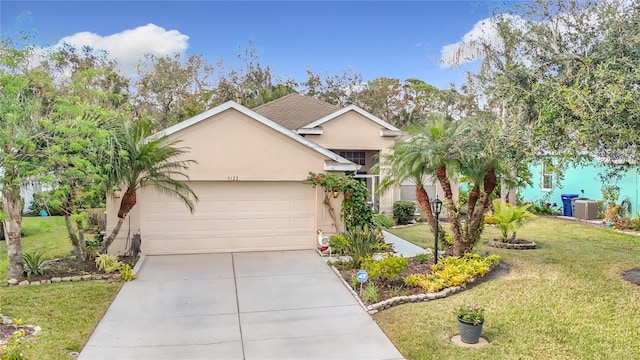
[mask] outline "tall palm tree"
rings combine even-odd
[[[458,163],[456,159],[460,158],[461,150],[459,144],[463,142],[461,135],[465,128],[458,124],[447,121],[441,117],[434,117],[425,125],[410,127],[407,131],[410,136],[408,140],[396,143],[391,148],[391,152],[381,156],[381,167],[386,174],[380,185],[381,192],[392,186],[399,185],[406,179],[411,179],[416,185],[416,199],[422,211],[430,225],[435,229],[435,220],[431,207],[431,200],[423,185],[426,178],[435,175],[444,190],[445,198],[450,197],[448,204],[450,211],[457,211],[452,192],[449,178],[457,175]],[[441,231],[442,237],[446,234]]]
[[[185,172],[196,161],[190,160],[181,160],[182,155],[188,152],[188,148],[176,147],[179,141],[171,140],[165,136],[158,136],[152,135],[152,124],[148,121],[125,122],[119,135],[113,138],[112,145],[109,154],[109,160],[106,166],[107,188],[111,191],[116,188],[125,189],[118,212],[118,221],[111,233],[102,244],[100,251],[106,252],[117,236],[126,217],[137,202],[136,191],[150,185],[163,194],[179,197],[193,214],[195,203],[199,200],[193,190],[180,179],[185,180],[189,179]]]

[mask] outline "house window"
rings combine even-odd
[[[543,190],[551,190],[553,186],[553,162],[549,159],[547,159],[542,161],[542,173],[541,186]]]
[[[340,150],[339,155],[356,164],[364,166],[365,164],[365,152],[363,151],[341,151]]]

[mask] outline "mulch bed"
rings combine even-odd
[[[636,268],[623,272],[622,275],[623,279],[632,283],[636,285],[640,285],[640,268]]]
[[[419,261],[414,258],[408,258],[409,262],[407,269],[401,273],[397,278],[385,280],[383,283],[378,283],[379,287],[379,301],[383,301],[398,296],[405,296],[421,294],[425,291],[418,287],[409,287],[404,284],[403,278],[412,274],[429,274],[432,272],[431,267],[433,263],[433,259],[425,261]],[[352,287],[351,280],[356,274],[357,270],[340,270],[343,277]],[[360,290],[358,285],[358,287],[354,289],[357,293]]]
[[[487,246],[499,248],[511,249],[516,250],[528,250],[537,249],[538,247],[536,243],[532,241],[521,239],[510,240],[506,242],[503,242],[497,239],[494,239],[487,242]]]
[[[56,277],[65,277],[81,275],[96,274],[104,274],[104,272],[97,269],[94,259],[87,259],[83,261],[74,257],[66,257],[47,261],[43,264],[43,268],[45,268],[44,274],[40,276],[30,276],[32,277],[21,276],[17,281],[27,280],[31,281],[46,280]],[[120,256],[119,260],[126,264],[128,264],[132,267],[136,264],[137,258]]]

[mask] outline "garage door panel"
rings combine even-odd
[[[189,253],[227,251],[244,251],[298,249],[311,249],[315,247],[315,192],[313,188],[301,183],[269,182],[193,182],[189,184],[200,198],[193,215],[179,201],[145,189],[142,194],[141,209],[141,231],[143,235],[143,251],[148,254]]]

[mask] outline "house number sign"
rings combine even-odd
[[[237,181],[239,180],[238,176],[228,176],[228,181]]]

